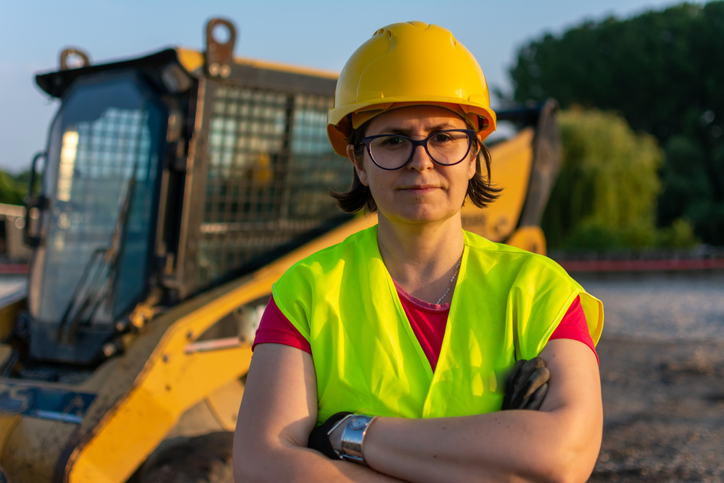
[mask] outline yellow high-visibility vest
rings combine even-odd
[[[376,226],[351,236],[341,243],[318,252],[292,266],[273,286],[274,300],[281,311],[310,343],[316,372],[320,423],[338,411],[350,411],[373,415],[418,418],[471,415],[501,410],[505,379],[517,359],[531,359],[539,354],[575,298],[579,296],[594,343],[598,343],[603,325],[603,307],[601,302],[590,295],[557,264],[548,258],[505,245],[494,243],[471,233],[465,232],[465,247],[438,362],[434,373],[409,323],[394,285],[380,254]]]

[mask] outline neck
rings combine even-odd
[[[454,216],[438,223],[424,223],[416,224],[392,222],[379,213],[378,243],[382,257],[391,276],[405,291],[418,298],[433,303],[437,302],[449,286],[457,264],[463,252],[464,242],[460,212]],[[451,301],[454,285],[441,303]]]

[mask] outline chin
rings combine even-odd
[[[387,219],[394,223],[417,224],[421,224],[445,221],[453,217],[457,213],[451,213],[443,212],[432,207],[417,207],[416,209],[402,210],[396,210],[388,212],[379,212]]]

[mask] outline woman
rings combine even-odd
[[[597,360],[589,331],[597,339],[603,319],[602,306],[547,258],[491,242],[462,230],[460,209],[467,197],[479,207],[493,200],[497,193],[483,177],[481,156],[489,172],[489,156],[481,141],[496,128],[484,77],[475,59],[446,29],[417,22],[390,25],[378,31],[354,53],[341,73],[327,131],[334,149],[351,160],[356,173],[352,192],[336,195],[342,208],[352,212],[365,206],[378,212],[379,224],[296,264],[276,283],[258,335],[237,428],[234,453],[236,477],[240,481],[417,481],[586,480],[592,470],[601,442],[602,414]],[[501,411],[505,380],[516,362],[541,355],[550,371],[548,392],[539,411],[519,410]],[[307,447],[310,433],[322,438],[342,459],[331,459]],[[361,415],[342,418],[347,411]]]

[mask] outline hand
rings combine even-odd
[[[523,359],[516,362],[512,372],[506,383],[505,393],[502,410],[522,409],[533,410],[538,410],[542,404],[548,389],[548,382],[550,378],[550,373],[546,367],[545,361],[541,357],[537,357],[528,361]]]
[[[338,421],[350,414],[350,412],[338,412],[330,417],[330,418],[321,425],[313,429],[309,436],[308,443],[308,448],[313,449],[320,452],[331,459],[337,460],[341,459],[335,452],[331,444],[328,433]]]

